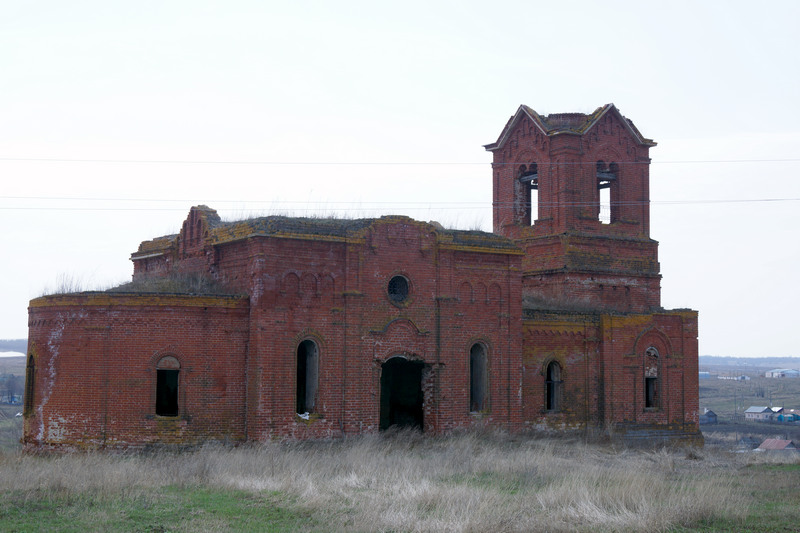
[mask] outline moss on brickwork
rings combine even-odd
[[[517,255],[523,255],[522,250],[511,240],[495,234],[479,231],[451,230],[439,230],[440,236],[440,241],[445,248],[467,251],[480,251],[484,250],[493,253],[500,251]]]
[[[541,115],[528,106],[521,106],[540,126],[549,136],[561,134],[570,134],[581,135],[585,133],[609,112],[616,114],[632,132],[642,144],[653,146],[657,144],[651,139],[645,138],[639,131],[631,120],[621,115],[613,104],[607,104],[597,108],[591,114],[575,113],[561,113],[546,115]]]
[[[146,256],[166,252],[177,243],[178,235],[174,234],[156,238],[151,240],[140,243],[138,250],[131,256],[133,257]]]
[[[240,221],[222,223],[211,231],[210,238],[211,244],[219,244],[259,236],[266,236],[285,237],[289,236],[316,237],[328,240],[341,240],[345,239],[350,232],[356,231],[371,224],[375,219],[360,219],[312,218],[277,216],[269,216]]]
[[[523,253],[512,240],[495,234],[481,231],[446,229],[437,224],[421,222],[404,216],[391,215],[378,218],[352,219],[333,218],[270,216],[230,222],[222,222],[217,219],[208,225],[209,230],[206,243],[210,245],[219,245],[259,237],[287,238],[305,240],[345,242],[362,242],[366,236],[366,231],[380,224],[406,224],[415,226],[423,233],[433,233],[440,245],[448,249],[466,251],[495,253],[502,251],[519,255]],[[134,261],[177,252],[180,235],[168,235],[141,243],[138,250],[130,256]]]
[[[53,295],[40,297],[33,300],[29,303],[30,308],[64,307],[117,306],[143,307],[150,306],[203,307],[228,308],[249,308],[249,300],[248,296],[234,295],[226,296],[216,295],[176,294],[134,293],[84,292],[66,295]]]
[[[350,219],[274,216],[222,223],[212,229],[210,233],[210,244],[221,244],[258,236],[271,237],[308,239],[328,241],[356,241],[363,237],[363,231],[378,224],[405,223],[419,226],[427,232],[436,233],[439,242],[456,247],[497,250],[507,250],[518,254],[522,253],[510,239],[487,232],[477,231],[444,229],[435,225],[417,221],[405,216],[385,216],[380,218]],[[148,246],[155,248],[156,244]]]

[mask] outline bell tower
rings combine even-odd
[[[526,305],[543,308],[632,312],[648,312],[660,307],[660,277],[656,242],[649,236],[649,149],[657,143],[642,136],[638,129],[610,103],[589,114],[573,113],[542,115],[524,105],[511,117],[496,142],[484,147],[493,154],[493,232],[515,239],[525,253],[523,264],[523,288]]]

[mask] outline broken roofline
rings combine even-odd
[[[658,144],[651,139],[645,138],[630,120],[623,116],[612,102],[598,108],[589,115],[575,114],[570,115],[582,115],[586,120],[578,127],[550,126],[546,117],[566,114],[555,113],[544,117],[526,105],[521,105],[516,112],[509,120],[495,143],[484,145],[486,151],[494,151],[502,147],[521,118],[525,115],[532,120],[543,134],[549,137],[560,135],[573,135],[580,136],[585,134],[609,112],[615,113],[629,132],[640,144],[652,147]]]
[[[359,234],[366,229],[382,223],[403,223],[427,227],[437,235],[437,239],[445,248],[464,249],[470,251],[518,255],[523,252],[509,239],[491,232],[476,230],[447,229],[435,222],[424,222],[402,215],[385,215],[379,218],[342,218],[294,217],[282,215],[272,215],[236,221],[224,222],[216,220],[208,224],[209,235],[207,243],[213,245],[225,244],[255,237],[290,238],[308,240],[345,242],[350,240],[364,238]],[[131,254],[130,259],[136,261],[169,254],[178,243],[182,234],[173,234],[141,242],[138,251]],[[207,212],[217,213],[212,209],[201,206]]]

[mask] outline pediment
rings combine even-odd
[[[562,135],[574,135],[581,136],[586,134],[605,119],[617,120],[637,143],[647,146],[653,146],[657,144],[651,139],[645,138],[634,125],[632,121],[623,116],[612,102],[596,109],[592,114],[574,113],[558,113],[547,115],[541,115],[531,108],[522,104],[509,120],[495,143],[483,145],[487,151],[495,151],[501,149],[508,141],[519,125],[526,121],[531,121],[544,136],[551,137]]]

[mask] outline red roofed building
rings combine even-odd
[[[494,233],[453,230],[399,216],[354,220],[271,217],[223,223],[212,208],[194,206],[179,233],[143,242],[133,256],[133,283],[116,291],[47,296],[31,301],[24,439],[26,449],[114,447],[269,440],[276,437],[319,438],[374,432],[395,425],[417,427],[432,434],[482,425],[516,432],[530,429],[618,436],[630,441],[701,440],[698,422],[697,312],[661,309],[657,243],[649,235],[649,149],[655,145],[610,103],[591,114],[541,115],[522,105],[491,145]]]
[[[796,447],[793,441],[789,440],[775,439],[765,439],[757,449],[761,451],[796,451]]]

